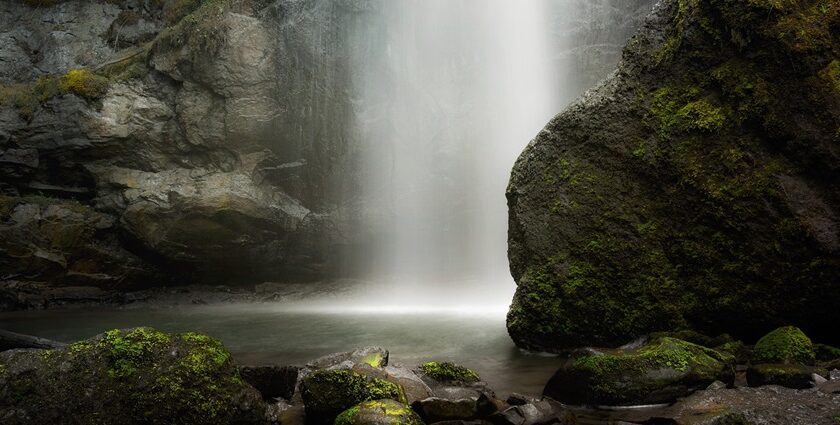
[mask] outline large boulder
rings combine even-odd
[[[840,311],[832,307],[840,301],[840,154],[840,30],[840,4],[836,1],[775,2],[736,0],[682,1],[662,0],[637,35],[629,42],[615,74],[555,118],[531,142],[515,163],[507,193],[509,208],[509,255],[512,273],[518,285],[507,322],[510,335],[519,346],[553,351],[592,344],[616,346],[648,332],[690,328],[709,334],[728,332],[741,339],[756,339],[769,325],[796,322],[814,336],[834,343]]]
[[[671,402],[696,390],[705,388],[715,381],[732,383],[734,379],[734,358],[730,355],[677,339],[662,337],[637,348],[599,351],[591,350],[573,357],[555,373],[546,385],[544,395],[565,403],[581,405],[606,405],[645,404]]]
[[[113,423],[132,424],[169,423],[175,417],[181,424],[259,424],[264,422],[265,406],[259,392],[242,381],[229,353],[219,341],[197,333],[169,334],[145,327],[128,330],[116,330],[54,350],[11,350],[0,353],[0,417],[4,424],[53,423],[60,424],[100,424]]]

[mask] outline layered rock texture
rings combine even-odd
[[[592,344],[618,345],[649,331],[691,328],[713,334],[724,332],[754,338],[778,325],[793,323],[820,339],[836,343],[836,333],[831,332],[840,315],[834,306],[840,299],[840,68],[840,1],[824,0],[796,2],[749,0],[671,0],[661,2],[637,35],[628,43],[616,74],[551,121],[522,154],[515,165],[507,193],[510,214],[509,257],[518,289],[507,319],[510,334],[520,346],[550,350]]]
[[[202,1],[198,0],[140,1],[15,1],[2,3],[0,62],[0,167],[3,171],[0,200],[0,279],[118,289],[192,282],[258,282],[262,279],[313,280],[335,273],[334,253],[348,242],[338,231],[337,197],[326,190],[342,169],[341,127],[350,100],[323,101],[336,93],[344,56],[332,55],[329,63],[319,55],[353,15],[349,12],[324,24],[338,10],[355,6],[318,2]],[[314,73],[300,77],[292,71]],[[320,125],[334,120],[329,129]]]
[[[371,245],[384,237],[375,230],[392,213],[365,199],[382,195],[361,188],[367,144],[354,126],[365,111],[390,106],[359,98],[358,73],[375,68],[379,81],[394,80],[393,70],[371,66],[384,52],[389,31],[382,0],[96,0],[13,0],[0,3],[0,181],[0,282],[13,296],[0,302],[9,309],[30,306],[19,287],[33,294],[67,286],[121,290],[189,283],[258,283],[262,281],[309,281],[357,274],[370,259]],[[559,67],[574,66],[581,78],[568,86],[571,97],[610,72],[623,43],[653,0],[576,0],[578,13],[573,16],[549,8],[556,27],[557,53],[551,60]],[[457,179],[443,161],[427,173],[437,180]]]

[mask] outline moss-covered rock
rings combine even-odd
[[[840,93],[836,89],[836,63],[840,55],[840,4],[838,0],[775,2],[739,0],[663,0],[624,51],[623,60],[614,76],[552,120],[520,156],[514,167],[507,193],[509,208],[509,259],[518,288],[508,315],[508,330],[518,345],[532,349],[557,350],[594,344],[616,346],[650,332],[689,328],[708,334],[728,332],[738,339],[755,340],[770,323],[798,322],[814,336],[835,343],[840,295],[840,161]]]
[[[258,392],[241,380],[229,353],[218,340],[198,333],[168,334],[147,327],[127,330],[112,330],[96,337],[53,350],[12,350],[0,354],[0,414],[8,424],[38,423],[129,424],[169,423],[176,417],[181,424],[262,424],[265,406]]]
[[[814,348],[815,356],[816,360],[823,362],[830,362],[834,360],[840,360],[840,348],[825,344],[814,344]]]
[[[754,363],[793,363],[808,364],[813,362],[815,358],[815,353],[814,346],[810,339],[798,328],[792,326],[788,326],[773,330],[758,341],[754,347],[752,359]]]
[[[445,383],[459,382],[464,383],[470,383],[477,382],[481,379],[477,373],[470,369],[451,362],[443,362],[429,361],[420,365],[419,370],[425,375],[438,382]]]
[[[565,403],[609,405],[654,403],[669,402],[686,395],[697,389],[704,388],[716,380],[732,383],[734,379],[734,358],[730,355],[674,338],[661,337],[638,349],[597,351],[575,356],[556,372],[544,389],[544,395]]]
[[[382,379],[366,376],[351,370],[318,370],[306,376],[301,383],[301,395],[306,407],[307,422],[314,424],[331,424],[340,413],[363,402],[384,399],[393,399],[405,404],[406,400],[403,389],[400,385]]]
[[[795,389],[806,389],[814,386],[814,382],[813,375],[818,375],[824,377],[828,376],[825,369],[801,365],[785,364],[761,364],[751,366],[747,370],[746,376],[749,386],[753,387],[757,387],[765,385],[777,385]]]
[[[419,416],[412,409],[406,405],[397,401],[389,399],[377,400],[367,401],[346,410],[339,415],[335,421],[335,425],[422,425],[423,423]]]

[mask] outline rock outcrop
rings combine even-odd
[[[728,333],[752,340],[776,326],[794,322],[815,338],[837,343],[834,327],[840,315],[832,306],[840,300],[840,35],[840,3],[836,1],[781,2],[726,0],[661,1],[638,34],[626,46],[621,64],[613,76],[551,121],[521,155],[513,170],[507,194],[509,206],[509,259],[518,288],[508,316],[508,331],[519,346],[552,351],[591,344],[616,346],[648,332],[691,328],[709,334]]]
[[[313,40],[332,31],[342,31],[342,18],[326,20],[340,5],[323,6],[321,2],[199,1],[163,1],[91,2],[73,0],[50,2],[4,2],[0,8],[5,18],[0,26],[2,72],[0,78],[0,167],[4,172],[0,184],[0,277],[1,281],[45,282],[51,285],[122,289],[194,282],[252,283],[270,279],[307,281],[334,275],[339,267],[334,253],[348,242],[338,231],[337,199],[323,192],[329,178],[342,169],[324,153],[336,154],[337,148],[323,143],[343,140],[337,135],[298,120],[301,110],[322,120],[345,113],[351,103],[335,100],[334,111],[313,111],[310,104],[323,103],[325,93],[303,90],[330,76],[292,77],[289,68],[298,66],[301,57],[317,57],[323,47]],[[322,88],[332,91],[342,83],[330,81]],[[343,128],[337,117],[331,131]],[[302,18],[313,25],[297,25]],[[337,64],[346,58],[334,55]]]

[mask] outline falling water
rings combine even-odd
[[[394,279],[405,286],[462,284],[466,281],[480,281],[486,293],[499,292],[500,297],[509,297],[513,287],[506,265],[506,212],[504,192],[511,165],[522,148],[557,111],[556,70],[552,69],[544,1],[478,0],[387,1],[383,15],[387,19],[377,44],[380,57],[362,64],[362,97],[358,123],[362,138],[370,145],[366,155],[366,187],[375,213],[371,214],[384,230],[376,255],[376,277]]]
[[[524,147],[555,114],[590,84],[607,75],[626,36],[608,27],[608,21],[627,13],[630,3],[614,6],[615,1],[543,0],[399,0],[383,2],[378,18],[366,25],[355,52],[356,131],[364,146],[362,157],[367,205],[363,214],[376,235],[371,274],[374,280],[398,282],[397,288],[433,288],[439,300],[441,288],[481,289],[470,294],[482,294],[506,304],[515,288],[508,270],[506,254],[507,211],[504,194],[511,167]],[[595,75],[579,75],[582,69],[593,70]],[[586,63],[599,60],[607,62],[605,66]],[[595,55],[585,49],[597,45]],[[617,46],[608,44],[617,38]]]

